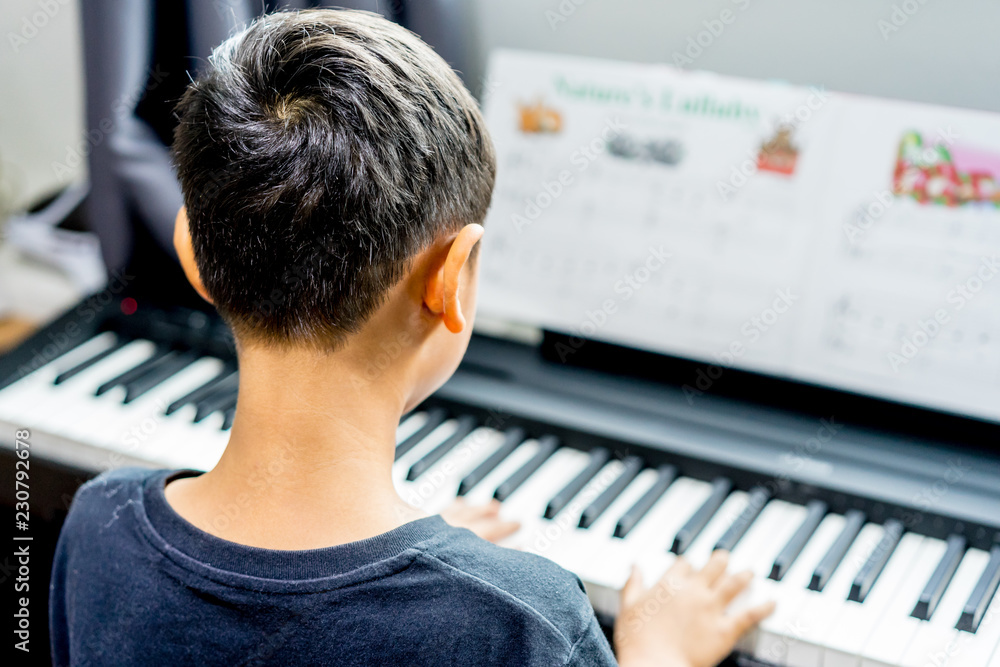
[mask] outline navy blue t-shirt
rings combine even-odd
[[[165,500],[164,484],[177,476],[197,473],[127,469],[105,473],[83,486],[76,495],[59,541],[50,590],[51,633],[55,665],[258,665],[512,665],[615,665],[615,660],[577,578],[546,559],[493,545],[467,530],[449,526],[438,516],[424,518],[363,541],[316,550],[280,551],[238,545],[204,533],[177,515]]]

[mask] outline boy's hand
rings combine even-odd
[[[617,656],[621,667],[710,667],[719,663],[729,654],[740,637],[773,612],[773,602],[728,615],[725,608],[747,587],[752,577],[749,572],[727,574],[728,554],[717,550],[700,572],[696,570],[681,556],[654,587],[644,589],[639,571],[635,567],[621,595],[621,612],[617,620],[614,634]]]
[[[488,504],[480,506],[469,506],[463,498],[459,497],[449,506],[439,513],[450,525],[468,529],[486,540],[497,543],[516,532],[520,527],[520,523],[515,521],[507,521],[500,518],[499,513],[501,505],[497,500],[491,500]]]

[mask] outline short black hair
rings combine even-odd
[[[491,198],[495,175],[495,153],[477,103],[452,69],[416,35],[373,13],[347,10],[312,10],[267,14],[215,49],[204,74],[189,85],[178,105],[173,151],[186,205],[195,256],[205,288],[237,336],[269,344],[304,343],[333,350],[371,316],[410,267],[413,256],[443,234],[484,219]]]

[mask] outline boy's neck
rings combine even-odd
[[[278,549],[308,549],[332,546],[380,534],[423,515],[398,498],[391,479],[397,423],[409,400],[403,362],[374,373],[367,355],[356,355],[347,350],[329,355],[307,350],[282,351],[251,349],[241,351],[239,401],[228,445],[216,468],[200,476],[173,481],[167,488],[167,500],[179,514],[199,528],[218,537],[250,546]]]

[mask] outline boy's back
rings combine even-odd
[[[578,579],[544,559],[493,545],[463,529],[451,527],[438,516],[420,519],[373,538],[323,549],[286,552],[248,547],[215,538],[195,528],[172,511],[164,496],[164,481],[178,473],[129,469],[107,473],[83,487],[74,502],[57,552],[52,583],[52,628],[55,664],[238,664],[421,665],[512,665],[615,664]]]

